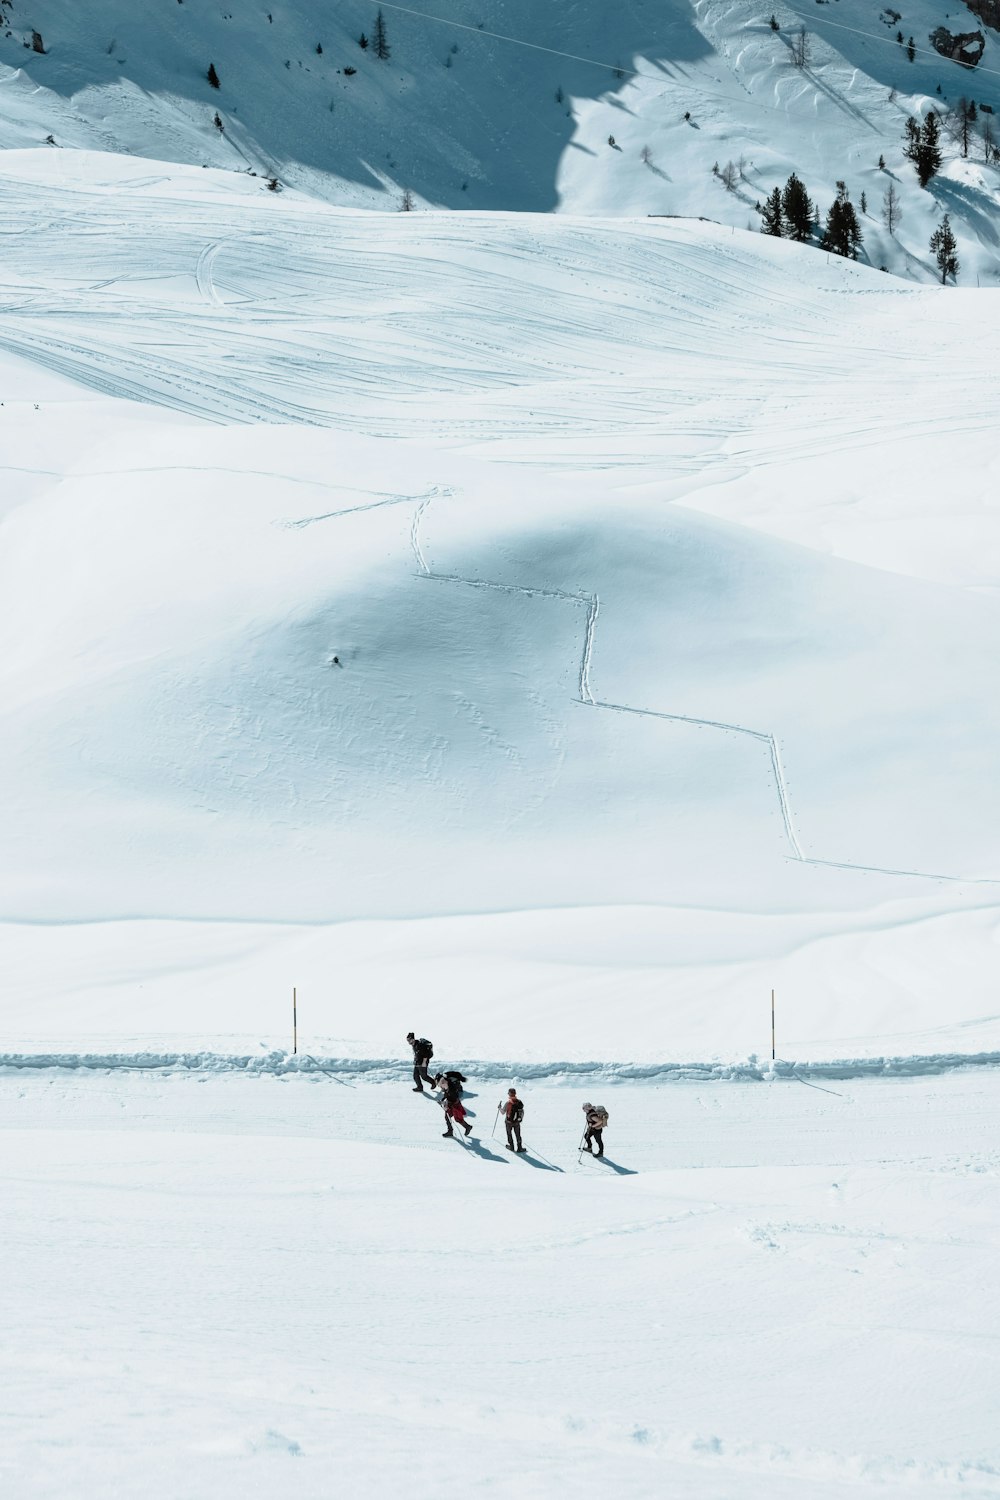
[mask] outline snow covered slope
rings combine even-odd
[[[333,1490],[428,1500],[441,1494],[444,1469],[469,1493],[528,1500],[567,1494],[741,1500],[866,1500],[897,1494],[920,1500],[994,1500],[1000,1492],[996,1365],[997,1099],[992,1076],[857,1083],[832,1094],[797,1085],[613,1089],[606,1162],[579,1161],[579,1090],[525,1087],[527,1157],[512,1158],[490,1133],[500,1087],[476,1090],[474,1141],[441,1141],[439,1110],[402,1086],[343,1088],[330,1080],[1,1074],[0,1171],[5,1197],[0,1484],[16,1500],[142,1493],[155,1500],[230,1500],[236,1496],[328,1500]]]
[[[100,0],[83,7],[74,0],[11,0],[6,33],[0,32],[0,147],[87,147],[264,174],[342,205],[394,207],[408,189],[417,203],[451,208],[581,212],[603,216],[675,214],[757,229],[755,205],[795,169],[825,215],[839,179],[846,180],[856,205],[866,196],[864,259],[916,280],[934,279],[927,240],[946,210],[957,227],[963,283],[996,284],[1000,171],[986,160],[982,113],[967,156],[947,138],[945,168],[924,192],[902,154],[905,119],[934,108],[947,115],[963,95],[1000,110],[999,34],[990,31],[982,64],[971,71],[934,53],[927,38],[942,23],[958,33],[980,27],[966,7],[916,0],[899,20],[862,0],[780,3],[772,8],[748,0],[625,0],[609,8],[589,0],[541,8],[527,0],[485,0],[473,14],[458,0],[384,11],[391,57],[381,62],[357,40],[374,32],[374,0],[345,0],[334,9],[318,0],[283,0],[228,7],[219,0]],[[892,236],[881,223],[882,197],[891,180],[900,194],[902,223]],[[802,24],[809,29],[809,64],[800,70],[791,63],[791,37]],[[730,193],[711,169],[743,163],[743,173]],[[914,62],[894,38],[900,28],[915,41]],[[30,50],[32,28],[41,33],[45,54]],[[217,90],[206,81],[210,62],[221,80]]]
[[[84,155],[16,151],[3,158],[3,450],[6,476],[0,602],[4,851],[0,906],[8,921],[156,919],[334,923],[576,908],[580,916],[539,945],[506,933],[503,984],[540,1028],[516,1044],[537,1057],[737,1054],[761,1035],[746,998],[796,974],[796,1040],[820,1056],[929,1049],[926,1032],[961,1023],[940,1045],[978,1052],[996,1045],[986,957],[968,962],[969,918],[997,901],[997,567],[992,300],[911,287],[792,246],[711,226],[544,216],[358,214],[271,192],[251,179]],[[243,949],[221,930],[227,982],[184,981],[212,1004],[183,1023],[173,1001],[136,1010],[134,990],[167,968],[198,971],[216,939],[177,935],[177,959],[150,963],[115,924],[94,940],[83,1008],[65,990],[77,939],[64,927],[37,946],[12,930],[7,951],[35,1013],[10,1017],[4,1044],[102,1035],[246,1043],[274,986],[294,983],[281,930],[248,928]],[[330,995],[312,1032],[341,1051],[390,1056],[416,979],[393,979],[393,931],[356,973],[349,1028]],[[494,928],[432,933],[421,993],[449,1025],[496,950]],[[595,984],[590,1029],[567,1043],[563,1003],[541,1006],[556,963],[569,998],[581,963]],[[307,962],[316,977],[349,964],[350,929],[331,929]],[[511,1055],[481,1011],[455,1045],[468,1055]],[[656,1021],[668,972],[683,1025],[666,1036]],[[665,910],[713,912],[693,944]],[[630,905],[650,915],[597,928],[594,911]],[[941,992],[961,953],[969,972],[959,997]],[[641,983],[620,976],[643,950],[652,966]],[[974,942],[985,956],[997,927],[990,912]]]

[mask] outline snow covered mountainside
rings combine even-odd
[[[760,4],[747,0],[625,0],[611,7],[588,0],[544,7],[522,0],[383,7],[388,58],[374,56],[375,0],[278,0],[230,6],[219,0],[94,0],[9,0],[0,34],[0,147],[82,147],[259,173],[343,206],[394,207],[407,191],[419,206],[622,216],[672,214],[758,229],[757,206],[794,171],[803,180],[822,220],[843,180],[859,213],[864,261],[918,281],[935,279],[928,239],[946,211],[956,229],[962,283],[996,285],[1000,171],[993,158],[1000,101],[1000,36],[957,0],[912,0],[904,11],[854,0]],[[934,109],[943,119],[944,164],[925,190],[903,154],[905,121]],[[956,35],[981,30],[987,41],[979,67],[966,68],[933,50],[929,38],[942,25]],[[961,98],[977,103],[978,118],[963,142],[956,113]],[[893,233],[883,223],[884,197],[891,185],[899,198]],[[796,35],[806,28],[804,67],[793,65]]]
[[[285,1039],[273,999],[296,981],[311,992],[312,1042],[340,1055],[392,1057],[413,1003],[468,1056],[637,1060],[747,1056],[767,1034],[760,999],[773,984],[796,996],[783,1034],[801,1059],[997,1049],[1000,1039],[991,993],[1000,869],[995,768],[998,537],[991,297],[918,287],[764,236],[662,220],[340,211],[240,175],[138,164],[128,158],[37,150],[2,157],[3,524],[0,779],[5,833],[0,904],[9,968],[30,1009],[6,1014],[5,1048],[246,1047]],[[513,1006],[503,1034],[470,992]],[[586,1026],[572,1027],[582,985],[590,996]]]
[[[15,1500],[143,1494],[150,1500],[327,1500],[335,1492],[429,1500],[447,1487],[508,1500],[571,1494],[740,1500],[997,1499],[998,1068],[1000,511],[994,387],[998,326],[992,233],[995,168],[951,155],[925,194],[897,154],[901,119],[933,96],[933,70],[888,39],[872,51],[925,92],[897,98],[821,39],[861,8],[835,0],[807,70],[790,70],[786,22],[719,7],[678,12],[489,6],[483,28],[611,49],[644,75],[603,89],[559,59],[472,36],[433,61],[422,23],[389,6],[390,59],[357,46],[363,7],[223,11],[200,0],[90,7],[14,0],[0,75],[0,501],[0,1493]],[[893,239],[866,224],[865,256],[910,278],[749,231],[753,195],[796,166],[814,193],[897,179],[905,218]],[[470,1132],[446,1138],[434,1094],[412,1091],[404,1034],[414,1028],[465,1075]],[[925,242],[946,206],[961,230],[959,287],[934,285]],[[525,1151],[505,1141],[499,1107],[511,1083],[525,1096]],[[610,1108],[605,1158],[584,1155],[581,1108]]]

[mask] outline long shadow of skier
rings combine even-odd
[[[560,1173],[565,1170],[543,1158],[539,1158],[529,1152],[521,1154],[519,1159],[523,1161],[528,1165],[536,1169]]]
[[[596,1159],[602,1162],[605,1166],[610,1168],[616,1175],[639,1175],[635,1169],[629,1169],[604,1156]]]
[[[506,1158],[498,1155],[488,1149],[479,1141],[473,1137],[458,1137],[462,1144],[470,1151],[484,1160],[506,1164]]]

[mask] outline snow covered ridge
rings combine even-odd
[[[468,1073],[472,1086],[479,1082],[584,1081],[607,1085],[633,1083],[664,1084],[675,1082],[739,1082],[781,1080],[841,1080],[876,1077],[912,1077],[931,1076],[971,1068],[1000,1067],[1000,1052],[952,1053],[882,1056],[822,1061],[762,1060],[754,1056],[738,1062],[685,1061],[644,1064],[585,1062],[502,1062],[467,1059],[450,1060],[450,1065]],[[0,1071],[79,1070],[210,1074],[233,1073],[280,1076],[325,1074],[340,1082],[399,1083],[408,1081],[409,1065],[405,1060],[325,1057],[276,1051],[257,1055],[233,1055],[211,1052],[184,1053],[124,1052],[86,1053],[0,1053]]]
[[[932,0],[916,0],[904,13],[855,0],[835,4],[629,0],[610,8],[593,0],[567,8],[524,0],[483,0],[472,17],[464,0],[443,0],[383,9],[389,56],[375,54],[375,0],[287,0],[279,6],[134,5],[133,0],[105,0],[82,8],[75,0],[13,0],[0,35],[0,147],[89,148],[252,174],[342,206],[429,208],[580,212],[600,216],[671,214],[757,230],[760,205],[794,173],[804,184],[821,224],[844,182],[857,215],[863,260],[918,282],[938,278],[929,238],[947,212],[956,232],[960,284],[996,285],[1000,183],[993,121],[1000,106],[1000,36],[988,27],[983,61],[971,70],[940,55],[929,40],[945,19],[961,33],[964,24]],[[905,152],[906,121],[932,112],[941,115],[943,164],[925,190]]]

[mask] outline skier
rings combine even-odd
[[[430,1076],[428,1070],[428,1064],[433,1056],[433,1045],[425,1038],[416,1038],[412,1031],[406,1035],[406,1040],[412,1046],[414,1063],[413,1070],[414,1092],[424,1092],[422,1079],[433,1087],[434,1081]]]
[[[520,1126],[524,1113],[524,1104],[518,1097],[514,1088],[509,1088],[507,1102],[502,1107],[504,1111],[508,1150],[515,1151],[514,1140],[517,1142],[516,1153],[523,1153],[527,1151],[522,1143]]]
[[[603,1129],[607,1126],[609,1117],[607,1112],[603,1107],[585,1103],[582,1107],[586,1115],[586,1129],[582,1149],[601,1158],[604,1154],[603,1141]],[[591,1141],[596,1141],[597,1151],[593,1152]]]
[[[465,1076],[457,1070],[446,1070],[435,1075],[431,1086],[442,1091],[451,1086],[455,1092],[458,1099],[462,1099],[464,1091],[462,1087],[467,1080]]]
[[[463,1127],[466,1138],[471,1134],[472,1126],[466,1119],[466,1113],[462,1100],[462,1084],[466,1079],[459,1073],[453,1071],[445,1074],[438,1075],[435,1084],[443,1093],[442,1105],[446,1120],[446,1129],[443,1133],[443,1137],[452,1137],[454,1133],[452,1126],[453,1119]]]

